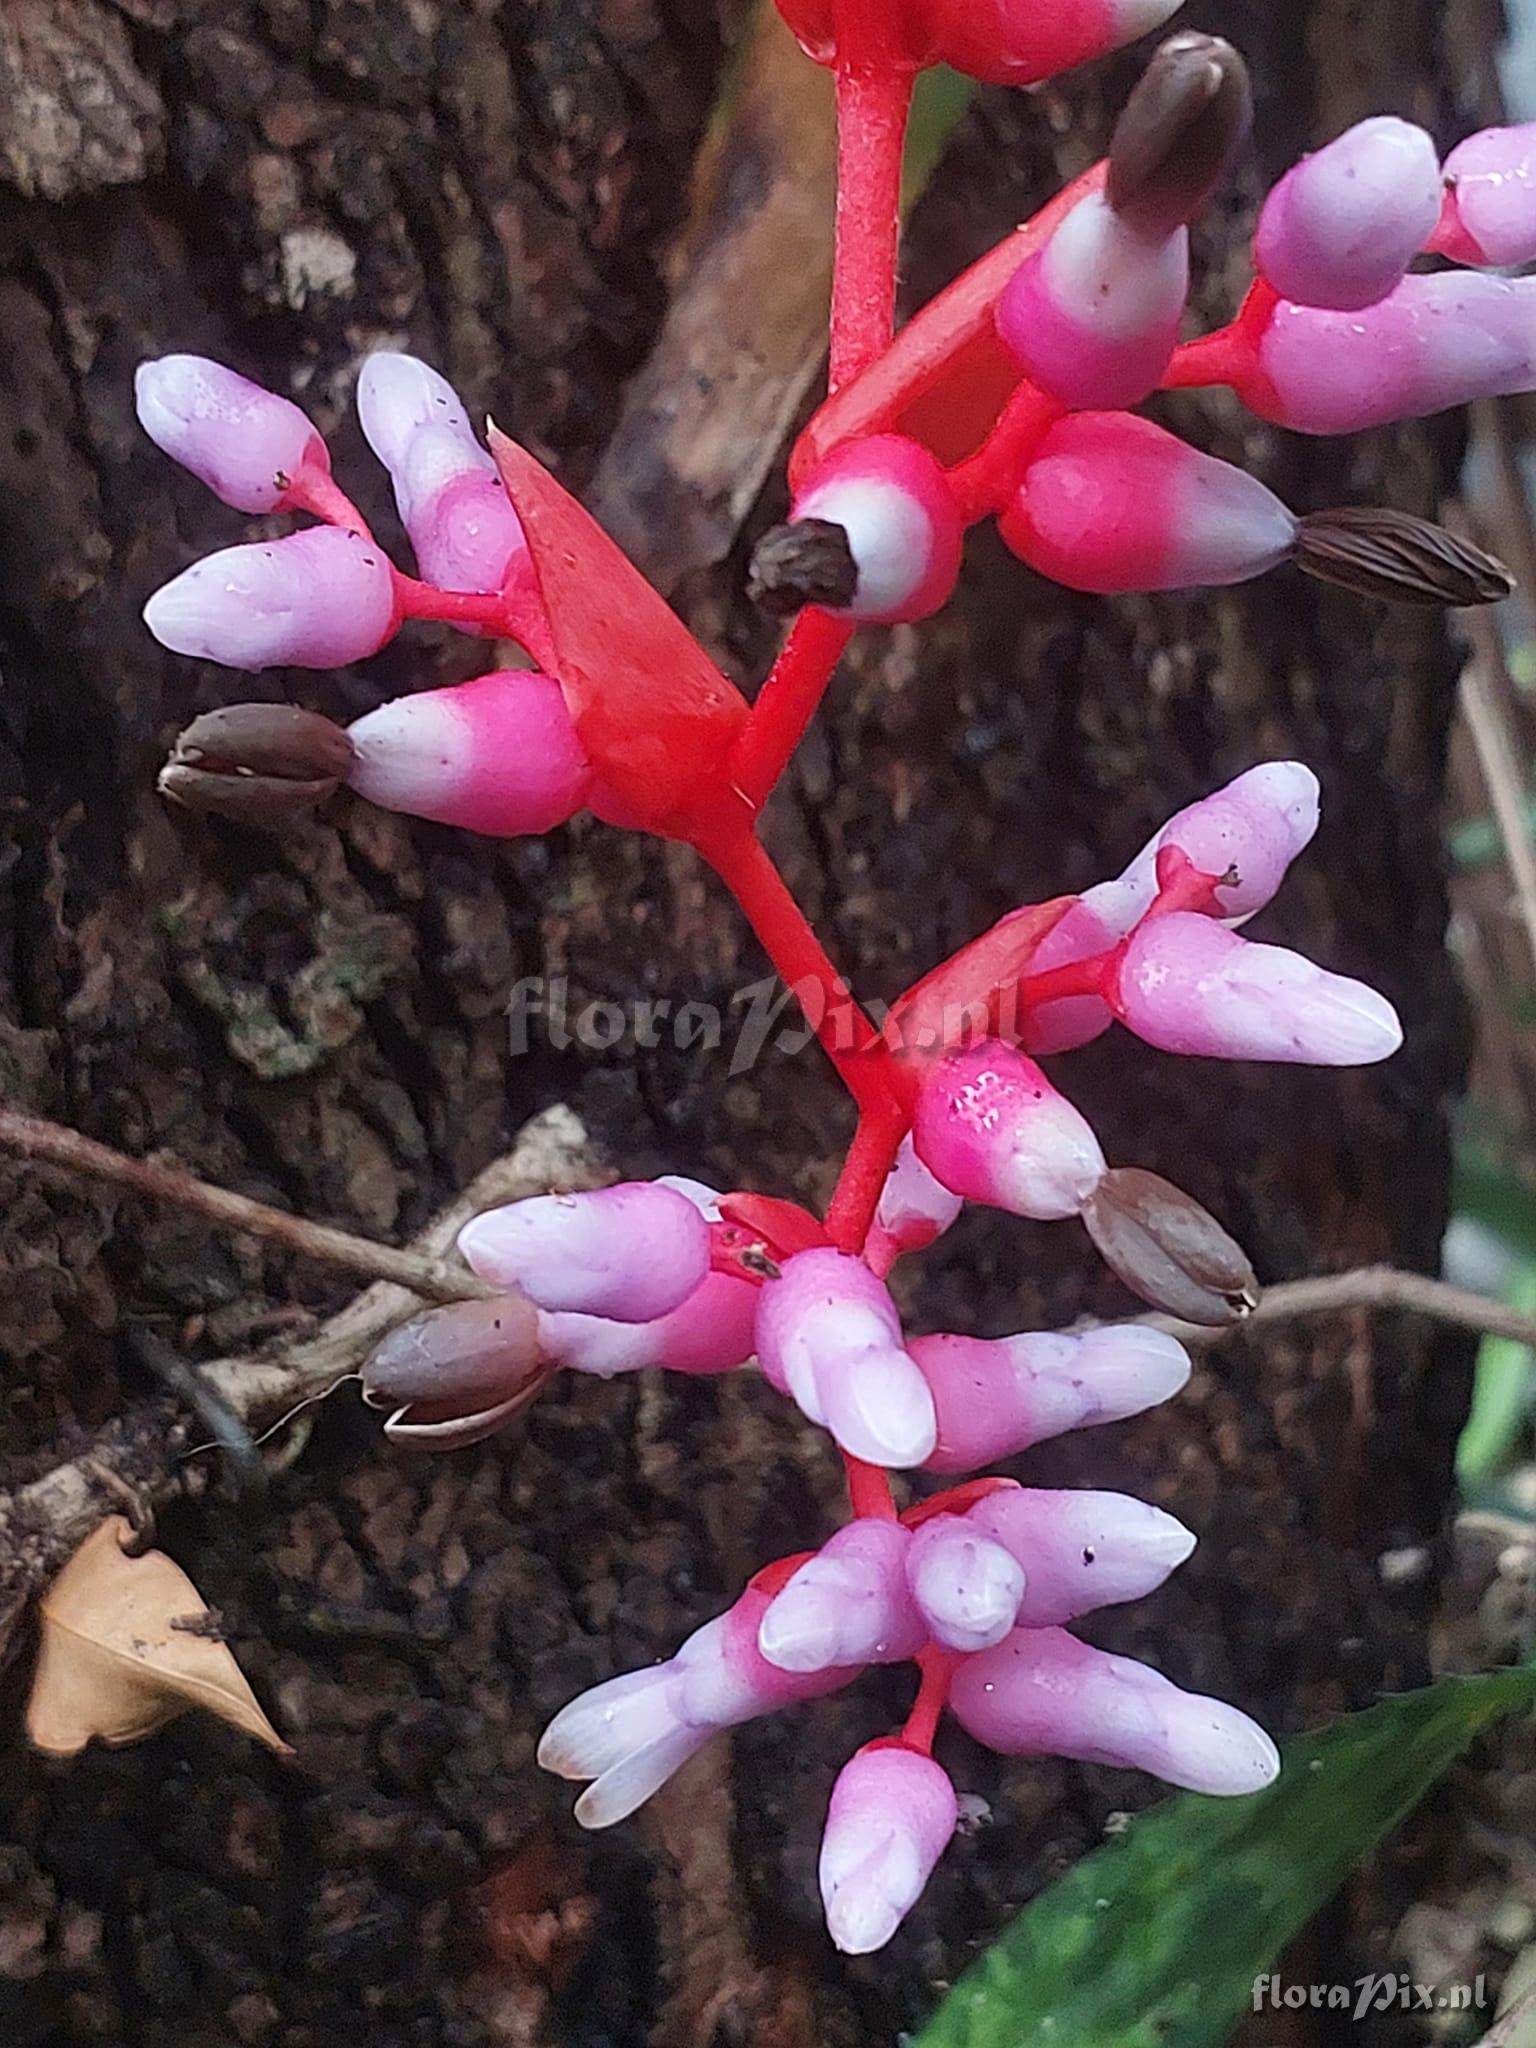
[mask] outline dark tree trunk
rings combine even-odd
[[[344,806],[279,841],[177,819],[152,794],[166,741],[196,710],[263,692],[343,715],[466,663],[474,649],[414,636],[355,674],[242,678],[161,657],[136,618],[148,589],[240,528],[136,433],[133,364],[171,348],[217,354],[340,420],[360,352],[403,339],[581,482],[665,310],[662,262],[738,11],[696,0],[8,0],[0,22],[0,696],[5,815],[0,1093],[138,1152],[164,1146],[206,1175],[321,1217],[402,1239],[543,1101],[567,1099],[622,1166],[823,1195],[849,1119],[814,1051],[730,1076],[727,1051],[508,1049],[507,998],[522,976],[564,976],[571,1015],[593,998],[726,1001],[764,966],[693,859],[592,828],[508,849]],[[531,1760],[539,1725],[581,1686],[669,1650],[768,1557],[817,1541],[838,1513],[838,1475],[820,1437],[748,1377],[730,1383],[561,1386],[508,1439],[439,1464],[390,1454],[343,1396],[263,1500],[205,1500],[164,1527],[300,1757],[287,1768],[197,1718],[132,1751],[45,1767],[9,1744],[0,1794],[0,2004],[25,2042],[754,2047],[889,2043],[991,1933],[1147,1787],[1103,1772],[1002,1765],[951,1736],[943,1754],[993,1823],[957,1849],[887,1958],[847,1966],[818,1931],[813,1850],[836,1763],[902,1709],[900,1673],[717,1745],[638,1821],[591,1842]],[[1285,575],[1230,596],[1103,605],[1046,588],[986,541],[973,546],[963,601],[937,626],[868,637],[839,683],[772,816],[771,842],[858,988],[885,997],[1006,908],[1114,871],[1167,811],[1261,757],[1297,753],[1323,776],[1325,830],[1264,929],[1385,987],[1405,1013],[1406,1053],[1361,1075],[1185,1065],[1112,1038],[1071,1062],[1072,1084],[1115,1158],[1169,1171],[1242,1235],[1267,1277],[1383,1259],[1431,1266],[1447,1208],[1446,1104],[1462,1068],[1462,1019],[1446,956],[1438,822],[1455,661],[1438,621],[1334,599]],[[1466,1354],[1411,1323],[1360,1317],[1218,1351],[1168,1412],[1037,1455],[1020,1472],[1145,1491],[1201,1532],[1200,1553],[1171,1587],[1098,1632],[1289,1730],[1421,1679]],[[136,1328],[229,1350],[275,1311],[339,1300],[334,1281],[167,1212],[5,1173],[4,1444],[25,1478],[150,1392],[125,1343]],[[1449,127],[1440,8],[1428,0],[1207,1],[1194,15],[1246,49],[1260,90],[1257,161],[1200,235],[1211,310],[1231,303],[1255,194],[1302,146],[1375,107]],[[1115,76],[1037,98],[983,97],[915,222],[910,289],[928,293],[1095,152]],[[917,1321],[990,1333],[1124,1306],[1074,1235],[975,1216],[911,1279]],[[1287,439],[1196,398],[1180,417],[1308,508],[1361,498],[1428,512],[1453,476],[1454,430],[1409,428],[1342,448]],[[686,580],[684,600],[740,672],[763,673],[765,631],[740,602],[743,552]],[[1378,1955],[1336,1914],[1304,1975],[1341,1982]],[[1424,1553],[1424,1570],[1381,1574],[1384,1552]]]

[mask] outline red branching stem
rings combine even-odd
[[[782,980],[796,997],[822,1046],[864,1115],[878,1117],[890,1113],[889,1056],[880,1034],[852,996],[765,849],[755,835],[742,830],[700,844],[699,849],[732,893]]]
[[[935,1644],[930,1644],[917,1658],[920,1680],[918,1695],[900,1737],[902,1744],[925,1755],[931,1755],[938,1726],[947,1701],[955,1662],[954,1654]]]
[[[754,811],[761,808],[780,779],[815,714],[855,630],[852,624],[813,607],[801,612],[757,698],[733,755],[732,781]]]
[[[457,625],[483,628],[498,632],[505,629],[505,607],[500,594],[448,591],[409,576],[396,569],[393,578],[397,603],[404,618],[439,621]]]
[[[1026,380],[1017,387],[982,446],[950,471],[950,481],[963,519],[970,525],[1003,509],[1016,490],[1026,466],[1046,433],[1064,415],[1065,408]]]
[[[1084,959],[1023,977],[1017,985],[1017,1008],[1024,1012],[1058,1000],[1091,996],[1103,998],[1125,949],[1123,944]]]
[[[509,638],[521,645],[547,672],[556,672],[556,653],[546,615],[536,593],[529,590],[493,593],[449,591],[409,576],[396,569],[392,571],[396,598],[402,618],[437,621],[468,628],[479,628],[495,636]]]
[[[843,1453],[843,1457],[852,1512],[855,1519],[897,1520],[897,1512],[888,1476],[884,1470]]]
[[[1260,278],[1254,283],[1236,317],[1226,326],[1177,348],[1161,388],[1171,390],[1227,384],[1241,393],[1256,380],[1265,381],[1258,362],[1258,346],[1280,300],[1273,287]]]
[[[845,1252],[861,1251],[870,1232],[881,1193],[909,1124],[909,1117],[888,1092],[872,1107],[862,1109],[857,1129],[824,1220],[831,1242]]]
[[[368,524],[328,471],[316,465],[303,467],[291,477],[285,495],[285,508],[307,512],[327,523],[372,539]]]
[[[912,90],[911,72],[892,63],[879,46],[885,41],[880,18],[889,0],[841,0],[836,12],[840,59],[837,77],[838,143],[838,187],[830,336],[829,390],[834,393],[870,366],[890,344],[894,333],[903,151]]]

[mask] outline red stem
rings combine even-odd
[[[866,7],[856,0],[845,0],[837,8],[838,191],[830,332],[829,393],[834,393],[870,366],[890,344],[894,333],[903,151],[912,91],[912,72],[891,62],[878,47],[883,39],[879,17],[888,0]]]
[[[437,621],[481,629],[493,635],[516,640],[547,672],[556,673],[557,659],[547,617],[535,592],[525,588],[493,593],[449,591],[396,571],[392,572],[397,603],[403,618]]]
[[[963,518],[969,525],[1004,508],[1016,489],[1026,465],[1047,432],[1064,414],[1065,408],[1027,381],[1019,384],[981,447],[951,470],[949,479]]]
[[[760,809],[779,781],[811,721],[855,630],[852,624],[813,607],[801,612],[756,700],[733,754],[732,781],[754,810]]]
[[[373,537],[366,521],[334,480],[328,469],[316,465],[303,467],[291,477],[284,499],[284,509],[305,511],[329,524],[357,533],[370,541]]]
[[[1228,384],[1242,396],[1257,383],[1268,384],[1258,360],[1259,344],[1281,300],[1271,285],[1259,278],[1252,287],[1233,321],[1224,327],[1177,348],[1161,388],[1169,390]]]
[[[900,1738],[903,1745],[930,1756],[939,1722],[947,1702],[955,1661],[952,1653],[935,1644],[931,1644],[920,1653],[917,1662],[921,1677],[918,1695]]]
[[[882,1189],[895,1162],[896,1154],[909,1126],[909,1117],[888,1093],[875,1107],[862,1109],[855,1135],[824,1219],[831,1242],[845,1252],[861,1252],[871,1230]]]
[[[879,1031],[857,1004],[760,841],[749,832],[733,832],[699,845],[699,850],[731,891],[783,982],[796,996],[826,1053],[865,1117],[878,1117],[890,1113],[889,1054]]]
[[[888,1476],[884,1470],[854,1458],[845,1452],[843,1457],[852,1513],[855,1519],[875,1519],[895,1521],[898,1516]]]

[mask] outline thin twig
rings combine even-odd
[[[1496,624],[1476,616],[1468,621],[1476,653],[1462,674],[1461,703],[1500,832],[1520,912],[1536,968],[1536,855],[1525,819],[1526,787],[1519,765],[1517,746],[1490,679],[1505,659]]]
[[[439,1258],[427,1258],[282,1211],[196,1177],[184,1169],[156,1159],[136,1159],[62,1125],[18,1111],[0,1108],[0,1149],[71,1175],[99,1180],[203,1216],[227,1230],[275,1242],[299,1254],[366,1279],[391,1281],[428,1300],[447,1302],[485,1298],[494,1291],[468,1272]]]
[[[1504,1304],[1422,1274],[1382,1265],[1280,1283],[1266,1289],[1256,1309],[1241,1322],[1217,1330],[1162,1317],[1145,1318],[1147,1324],[1173,1335],[1190,1346],[1205,1347],[1242,1332],[1323,1315],[1354,1310],[1404,1310],[1439,1322],[1513,1340],[1536,1348],[1536,1319]]]
[[[576,1116],[557,1106],[525,1125],[512,1151],[488,1167],[456,1201],[439,1214],[407,1252],[388,1252],[388,1272],[314,1333],[300,1342],[267,1347],[259,1353],[199,1363],[198,1379],[246,1429],[257,1435],[356,1374],[390,1329],[420,1312],[423,1274],[436,1274],[466,1220],[485,1209],[541,1191],[598,1185],[607,1177]],[[106,1514],[128,1511],[139,1526],[173,1493],[196,1491],[207,1484],[207,1461],[184,1459],[193,1437],[184,1415],[166,1401],[143,1404],[113,1419],[71,1458],[9,1494],[0,1494],[0,1652],[4,1649],[18,1615]],[[410,1279],[397,1281],[402,1264]]]

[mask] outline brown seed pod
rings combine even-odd
[[[352,746],[344,729],[319,714],[277,703],[228,706],[200,716],[180,734],[157,780],[161,794],[189,809],[256,825],[277,826],[303,814],[333,793],[352,767]]]
[[[1253,108],[1251,81],[1242,57],[1225,39],[1187,31],[1166,40],[1153,57],[1117,122],[1110,150],[1105,196],[1110,207],[1132,226],[1159,238],[1190,222],[1203,210],[1229,171],[1251,127]]]
[[[770,529],[757,544],[749,570],[748,595],[760,608],[776,616],[788,616],[810,603],[838,609],[850,606],[857,592],[858,571],[844,526],[820,519],[804,519]]]
[[[1144,1169],[1118,1168],[1105,1173],[1082,1212],[1083,1223],[1106,1264],[1135,1294],[1155,1307],[1182,1320],[1211,1327],[1227,1327],[1243,1319],[1257,1306],[1260,1290],[1251,1263],[1239,1245],[1199,1203],[1166,1180]]]
[[[551,1375],[540,1354],[537,1310],[523,1295],[511,1293],[486,1299],[447,1304],[416,1317],[392,1331],[368,1360],[362,1374],[364,1400],[371,1406],[392,1409],[383,1428],[392,1441],[429,1448],[463,1448],[495,1432],[533,1401]]]
[[[1465,607],[1502,601],[1515,591],[1515,578],[1496,557],[1431,521],[1387,508],[1349,507],[1309,514],[1301,520],[1295,556],[1297,566],[1314,578],[1384,601],[1427,606]]]

